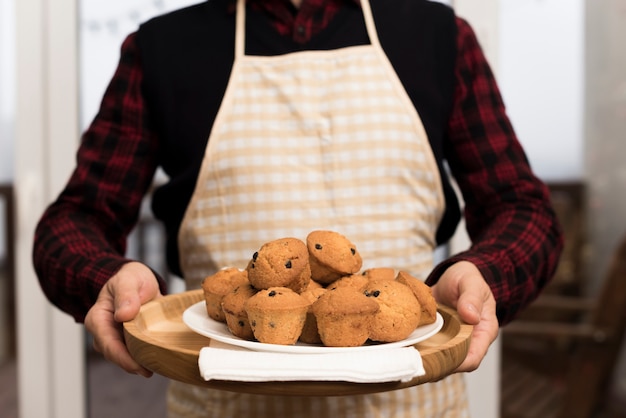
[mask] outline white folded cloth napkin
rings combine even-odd
[[[418,350],[413,347],[397,347],[372,350],[359,350],[316,354],[304,353],[284,353],[255,351],[211,340],[210,346],[201,348],[198,362],[201,375],[204,380],[221,380],[251,382],[278,381],[342,381],[360,383],[375,383],[397,381],[406,382],[425,374],[421,357]]]

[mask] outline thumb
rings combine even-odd
[[[481,312],[483,304],[483,298],[479,292],[477,292],[476,288],[470,288],[466,290],[462,290],[457,305],[457,311],[462,320],[471,325],[475,325],[479,323],[481,318]],[[463,280],[460,284],[461,289],[463,286]]]
[[[114,315],[116,322],[125,322],[133,319],[138,314],[142,304],[148,301],[160,296],[158,282],[155,276],[149,268],[139,263],[134,262],[124,265],[120,271],[108,282],[112,287],[112,293],[114,296],[114,307],[115,311]]]
[[[466,261],[460,261],[449,267],[443,274],[433,289],[438,300],[455,308],[462,319],[469,324],[474,325],[481,321],[481,313],[485,300],[491,292],[487,284],[482,277],[481,273],[474,264]]]
[[[120,280],[115,284],[111,284],[115,287],[114,292],[114,317],[116,322],[125,322],[134,318],[139,312],[141,305],[141,301],[139,295],[139,290],[137,284],[130,281]]]

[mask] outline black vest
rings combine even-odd
[[[159,161],[170,181],[156,190],[152,205],[155,216],[165,222],[168,239],[167,249],[168,263],[174,273],[180,274],[178,259],[177,234],[185,210],[193,192],[209,135],[226,87],[234,58],[235,15],[230,0],[212,0],[152,19],[141,26],[138,32],[138,43],[144,76],[142,88],[151,124],[158,134],[160,145]],[[456,40],[457,28],[453,11],[445,5],[423,0],[370,0],[380,42],[424,123],[443,181],[447,209],[437,232],[437,241],[442,244],[453,234],[460,218],[459,205],[444,168],[444,150],[455,85]],[[249,8],[246,15],[246,53],[252,55],[277,55],[303,50],[326,50],[369,43],[362,10],[352,2],[347,2],[328,27],[303,46],[276,32],[264,15]]]

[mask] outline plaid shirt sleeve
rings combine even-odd
[[[435,268],[428,281],[432,285],[451,264],[460,260],[469,260],[477,266],[489,285],[497,302],[497,314],[501,325],[511,321],[521,309],[534,299],[554,273],[563,246],[561,230],[551,206],[547,187],[535,177],[507,117],[499,90],[473,31],[465,21],[457,18],[458,36],[458,51],[455,95],[452,113],[449,123],[445,152],[451,171],[461,191],[465,205],[464,214],[467,228],[472,244],[468,250],[455,255]]]
[[[124,257],[127,236],[137,220],[143,195],[151,183],[156,167],[156,138],[150,128],[140,89],[142,74],[133,34],[123,44],[119,65],[102,101],[98,114],[83,136],[77,155],[77,165],[67,185],[58,198],[44,213],[36,230],[33,251],[34,266],[45,294],[56,305],[73,316],[76,321],[82,322],[89,308],[93,305],[102,286],[128,260]],[[160,280],[161,287],[164,292],[164,282]]]

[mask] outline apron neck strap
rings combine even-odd
[[[245,18],[246,6],[245,4],[246,0],[237,0],[236,20],[235,45],[235,60],[241,57],[245,54]]]
[[[373,46],[378,47],[380,46],[380,44],[372,12],[369,0],[360,0],[362,11],[363,12],[367,30],[370,41]]]
[[[245,53],[245,22],[246,0],[237,0],[236,21],[235,44],[235,59],[242,57]],[[371,44],[376,47],[379,47],[380,45],[370,5],[369,0],[360,0],[368,34]]]

